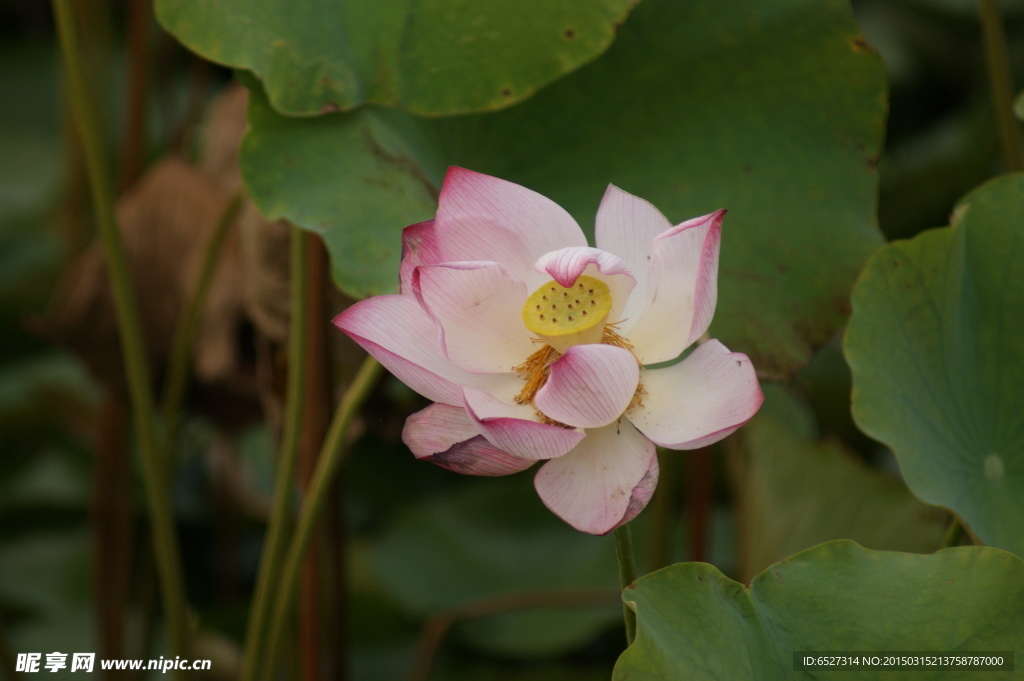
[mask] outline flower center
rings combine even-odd
[[[604,320],[611,309],[612,299],[610,289],[603,281],[582,274],[572,287],[564,287],[552,280],[544,284],[531,294],[522,308],[521,314],[524,324],[529,330],[542,336],[557,337],[580,333],[596,326]]]
[[[551,365],[570,347],[577,344],[598,343],[617,346],[632,352],[632,344],[617,333],[616,328],[620,322],[609,324],[605,323],[612,306],[612,295],[608,285],[592,276],[580,275],[572,287],[563,287],[554,280],[548,281],[531,294],[522,308],[521,315],[526,328],[538,335],[533,341],[541,346],[520,364],[511,369],[524,380],[523,386],[514,399],[517,404],[532,404],[536,394],[549,378]],[[645,390],[640,383],[626,413],[640,403]],[[567,428],[572,427],[554,420],[537,410],[542,422]]]

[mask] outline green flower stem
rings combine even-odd
[[[276,600],[266,645],[266,654],[263,664],[265,678],[271,676],[277,653],[295,598],[297,582],[301,570],[303,558],[321,513],[328,498],[331,485],[344,458],[345,449],[344,444],[350,425],[379,377],[382,366],[371,357],[367,357],[342,398],[335,412],[326,438],[319,454],[317,465],[304,498],[296,528],[289,547],[283,571],[276,583],[278,587]]]
[[[659,470],[659,483],[649,507],[652,520],[651,539],[646,563],[650,569],[655,570],[667,566],[671,562],[674,534],[677,530],[681,504],[679,490],[683,487],[682,472],[683,459],[674,452],[658,447]]]
[[[305,352],[308,281],[306,274],[307,260],[304,232],[293,225],[290,236],[290,315],[289,320],[287,405],[276,471],[272,506],[263,553],[260,561],[253,604],[247,628],[242,681],[254,681],[261,667],[266,650],[267,619],[275,592],[280,588],[280,576],[290,524],[302,418],[304,392],[302,388],[306,358]]]
[[[100,236],[105,252],[122,348],[135,429],[142,458],[142,468],[154,547],[168,632],[170,654],[189,658],[189,635],[178,545],[173,523],[168,486],[164,476],[155,424],[149,373],[134,293],[131,287],[128,266],[114,212],[113,198],[100,128],[90,96],[77,34],[72,0],[53,0],[54,15],[64,58],[70,106],[79,128]],[[179,678],[184,678],[184,672],[175,672]]]
[[[619,566],[620,584],[623,590],[633,583],[636,579],[636,570],[630,525],[627,523],[615,529],[614,533],[617,557]],[[623,602],[623,613],[627,644],[632,645],[635,639],[636,631],[636,613]]]
[[[221,250],[230,227],[234,222],[242,203],[242,195],[239,191],[227,205],[209,241],[194,289],[175,326],[170,357],[160,404],[166,436],[171,445],[170,451],[172,456],[179,416],[189,373],[189,367],[192,356],[191,350],[204,302],[214,275]]]
[[[987,69],[991,87],[994,108],[1000,134],[1001,145],[1008,172],[1024,170],[1021,152],[1021,141],[1019,124],[1014,115],[1012,99],[1013,95],[1012,71],[1009,59],[1004,28],[998,0],[979,0],[979,11],[982,27]]]

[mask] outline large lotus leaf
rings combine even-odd
[[[298,121],[277,115],[259,93],[253,98],[242,158],[244,178],[261,211],[323,234],[332,256],[335,280],[344,291],[359,297],[396,288],[400,228],[431,216],[446,166],[453,163],[518,182],[561,202],[587,231],[609,181],[652,202],[675,222],[725,207],[730,211],[724,227],[718,313],[712,332],[731,346],[751,354],[762,375],[785,374],[808,361],[812,348],[824,342],[846,318],[850,288],[865,259],[881,243],[874,221],[876,174],[872,164],[879,150],[884,118],[884,79],[881,61],[861,40],[845,2],[812,0],[745,0],[734,2],[650,0],[639,5],[604,56],[519,105],[493,114],[422,120],[398,112],[366,107],[354,113]]]
[[[603,52],[614,39],[616,30],[637,0],[492,0],[486,3],[472,0],[260,0],[156,0],[156,13],[163,26],[191,49],[212,61],[253,71],[265,84],[273,107],[286,114],[305,115],[352,109],[366,103],[396,106],[424,115],[440,115],[502,108],[531,96],[534,92]]]
[[[618,585],[614,547],[611,537],[595,537],[577,532],[551,514],[537,499],[529,475],[503,479],[467,480],[460,491],[407,508],[372,550],[373,573],[382,588],[410,614],[426,616],[504,600],[510,606],[456,627],[455,636],[477,648],[512,656],[550,655],[577,647],[622,616],[616,597]],[[559,607],[559,595],[546,596],[556,592],[571,600],[579,592],[587,603]],[[519,597],[530,607],[513,607]]]
[[[909,486],[921,499],[956,510],[983,542],[1024,555],[1024,344],[1021,339],[1024,328],[1024,175],[1018,173],[994,180],[971,193],[958,204],[950,227],[928,231],[911,240],[890,243],[871,259],[853,295],[854,311],[844,345],[854,378],[853,415],[864,432],[892,447]]]
[[[869,679],[912,678],[919,681],[973,679],[990,674],[994,678],[1005,678],[1006,672],[938,668],[901,672],[860,668],[852,678],[847,671],[794,672],[793,653],[801,651],[931,651],[941,653],[1018,650],[1024,637],[1024,562],[1012,554],[986,547],[961,547],[924,555],[870,551],[844,539],[813,548],[776,564],[757,576],[749,586],[732,581],[710,565],[698,563],[679,564],[642,577],[623,596],[637,611],[638,625],[636,641],[620,658],[613,673],[614,681],[703,681],[819,679]]]
[[[918,501],[902,483],[866,466],[836,441],[820,438],[814,431],[811,414],[782,386],[765,386],[766,401],[756,417],[741,431],[738,451],[734,457],[734,478],[739,488],[738,521],[740,532],[740,578],[749,578],[780,559],[817,544],[834,539],[851,539],[871,549],[929,552],[939,549],[949,520],[946,512]]]

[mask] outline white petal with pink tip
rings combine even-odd
[[[405,384],[428,399],[452,405],[462,405],[462,386],[471,385],[490,390],[503,390],[513,374],[478,375],[467,372],[457,367],[448,360],[441,345],[439,329],[414,297],[399,295],[381,295],[356,303],[334,319],[334,324],[343,330]]]
[[[672,360],[705,332],[711,320],[717,299],[717,269],[721,224],[724,210],[709,215],[687,221],[659,235],[652,241],[644,305],[636,320],[623,326],[622,333],[630,338],[637,355],[645,365]]]
[[[521,278],[534,288],[541,283],[531,272],[532,265],[543,253],[567,246],[586,246],[586,239],[575,220],[560,206],[549,199],[522,186],[497,178],[452,166],[446,175],[435,220],[440,249],[447,260],[491,260],[502,263],[516,276]]]
[[[717,340],[711,340],[698,347],[680,363],[667,367],[644,372],[644,384],[647,391],[642,404],[635,407],[629,414],[630,419],[642,433],[659,445],[673,449],[695,449],[723,439],[750,419],[762,404],[763,396],[750,360],[741,353],[732,353]]]
[[[427,311],[440,324],[446,356],[453,364],[473,373],[508,372],[535,350],[528,331],[523,325],[520,310],[527,296],[526,286],[512,277],[497,263],[472,263],[468,262],[418,267],[414,279],[414,286]]]
[[[483,435],[495,446],[517,457],[533,460],[560,457],[577,445],[585,437],[585,433],[579,430],[542,423],[532,407],[528,405],[509,404],[484,391],[467,387],[464,391],[464,404],[471,419]]]
[[[623,525],[635,518],[646,506],[652,498],[657,486],[660,470],[658,456],[651,457],[648,471],[632,491],[630,501],[625,514],[616,527]]]
[[[614,424],[590,431],[580,445],[564,456],[544,464],[535,477],[535,488],[547,507],[576,529],[593,534],[605,534],[619,525],[629,512],[635,516],[634,491],[638,486],[642,488],[637,500],[649,500],[650,470],[657,470],[655,445],[624,420],[620,425]]]
[[[627,349],[609,345],[592,344],[572,346],[564,355],[551,365],[549,378],[533,399],[535,406],[551,419],[577,427],[595,428],[609,424],[620,417],[633,399],[639,380],[639,367],[633,355]]]
[[[600,204],[596,217],[595,235],[597,247],[620,257],[634,277],[637,283],[630,301],[623,313],[624,318],[635,320],[645,301],[644,294],[647,288],[648,262],[654,238],[672,228],[672,224],[660,211],[647,201],[626,192],[613,185],[609,185]]]
[[[495,447],[481,435],[464,408],[440,404],[433,404],[407,418],[402,435],[403,441],[418,459],[426,460],[459,473],[483,476],[501,476],[521,471],[533,465],[535,461],[516,457]]]

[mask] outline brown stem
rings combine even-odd
[[[140,175],[143,163],[146,137],[146,122],[148,114],[150,64],[149,41],[151,21],[149,0],[130,0],[128,8],[128,27],[127,40],[128,62],[127,88],[124,118],[124,132],[122,137],[119,164],[118,189],[123,193]]]
[[[132,503],[132,468],[127,434],[128,424],[122,396],[109,392],[100,412],[93,486],[92,517],[94,531],[93,570],[95,593],[104,595],[96,600],[96,613],[99,651],[106,658],[124,658],[125,616],[131,591],[132,534],[131,529]],[[106,678],[114,678],[114,673],[110,672]]]
[[[1001,146],[1008,171],[1019,171],[1024,169],[1024,163],[1022,163],[1020,125],[1014,114],[1012,100],[1013,94],[1012,71],[1006,41],[1006,36],[998,0],[979,0],[979,10],[982,27],[987,69],[992,93],[994,112],[999,130]]]
[[[688,495],[687,504],[689,513],[690,545],[690,560],[697,562],[709,562],[709,541],[713,495],[714,477],[712,450],[706,447],[687,453],[688,481]]]
[[[341,469],[336,477],[327,506],[330,511],[328,515],[330,552],[328,565],[332,576],[332,585],[335,603],[337,607],[333,609],[334,615],[334,638],[340,643],[332,648],[333,681],[346,681],[350,678],[348,653],[349,629],[347,566],[347,537],[344,511],[345,507],[343,495],[345,471]]]
[[[651,503],[649,512],[652,517],[651,539],[648,553],[647,568],[651,571],[667,566],[672,559],[673,534],[678,527],[677,523],[680,513],[681,500],[680,489],[682,484],[681,473],[682,463],[681,458],[688,454],[662,449],[658,450],[660,472],[658,485]]]
[[[57,220],[57,224],[63,241],[63,254],[65,262],[70,262],[81,253],[89,241],[92,228],[89,218],[91,208],[82,142],[75,122],[68,106],[63,106],[62,131],[64,155],[64,168],[63,191]]]

